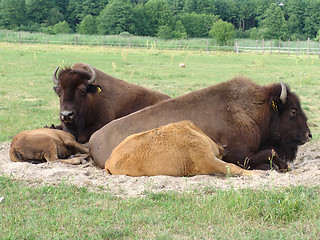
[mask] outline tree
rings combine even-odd
[[[292,32],[293,29],[292,29],[288,31],[296,34],[299,33],[299,34],[303,33],[303,27],[306,15],[305,14],[307,3],[308,0],[286,0],[285,3],[284,7],[284,11],[286,19],[288,19],[288,27],[294,27],[294,32]],[[292,25],[290,26],[289,25],[290,23]]]
[[[213,0],[185,0],[185,4],[183,10],[186,13],[190,13],[207,14],[213,14],[216,10],[216,8]]]
[[[157,34],[155,35],[159,38],[164,39],[171,39],[173,36],[172,32],[172,28],[168,26],[164,25],[162,26],[160,26]]]
[[[292,14],[287,21],[288,30],[290,34],[295,34],[300,33],[301,25],[296,15],[294,14]]]
[[[125,31],[131,33],[132,26],[131,26],[133,21],[132,19],[133,13],[133,9],[131,4],[126,0],[113,0],[107,5],[101,13],[98,18],[99,18],[98,33],[103,35],[106,34],[118,34]]]
[[[144,8],[145,8],[144,12],[146,20],[147,20],[148,30],[147,35],[150,36],[155,36],[158,31],[160,26],[167,26],[172,27],[173,25],[173,15],[168,5],[165,1],[166,0],[151,0],[145,4]]]
[[[27,4],[28,15],[29,19],[30,20],[35,23],[41,24],[42,23],[48,22],[48,18],[50,10],[53,8],[54,8],[54,2],[50,0],[29,0]]]
[[[63,14],[59,11],[59,9],[54,7],[50,9],[47,17],[47,21],[50,25],[54,25],[58,23],[63,21],[65,18]]]
[[[97,29],[96,22],[93,16],[91,15],[87,15],[81,22],[78,26],[77,24],[77,32],[81,34],[95,34],[97,33]]]
[[[217,40],[219,44],[224,45],[226,45],[234,36],[234,26],[230,23],[223,21],[220,19],[214,23],[209,33],[210,37],[211,37]]]
[[[137,4],[133,9],[133,19],[132,34],[139,36],[148,36],[148,32],[150,32],[150,30],[148,28],[150,27],[147,19],[147,15],[143,4]]]
[[[25,0],[1,0],[0,3],[0,27],[2,27],[8,29],[14,29],[26,23],[27,18]]]
[[[264,19],[262,21],[262,26],[265,30],[262,37],[268,39],[286,39],[288,34],[287,29],[287,24],[285,19],[284,14],[280,7],[275,3],[272,3],[268,9],[266,11],[264,15]]]
[[[304,29],[303,29],[306,34],[311,37],[316,37],[317,33],[320,28],[320,10],[319,12],[320,6],[320,0],[310,0],[305,12],[306,12],[306,16]]]
[[[83,8],[83,0],[69,0],[69,2],[67,6],[67,18],[66,18],[72,29],[75,29],[78,23],[79,24],[81,22],[83,15],[82,16]]]
[[[189,37],[207,37],[213,21],[214,21],[216,17],[211,15],[192,13],[187,13],[182,15],[181,16],[180,14],[179,19],[182,23],[185,29],[188,36]]]
[[[185,29],[181,21],[179,20],[177,20],[175,26],[174,31],[172,33],[172,37],[176,39],[185,39],[187,38],[187,34]]]
[[[53,26],[53,33],[56,34],[65,34],[72,33],[72,30],[69,25],[66,21],[63,21],[58,23]]]

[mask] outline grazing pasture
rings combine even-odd
[[[163,92],[173,97],[223,81],[228,80],[235,76],[243,75],[251,78],[259,84],[265,84],[282,81],[289,84],[292,90],[300,96],[303,108],[312,123],[319,125],[320,121],[319,117],[320,99],[318,88],[320,81],[320,59],[315,56],[308,58],[304,56],[292,56],[272,54],[259,55],[255,54],[237,54],[225,52],[214,52],[210,54],[204,52],[182,51],[171,51],[123,49],[99,47],[42,45],[28,45],[8,44],[0,43],[0,120],[1,124],[0,135],[0,141],[7,141],[12,136],[23,130],[27,130],[42,127],[47,124],[59,124],[59,100],[52,89],[53,85],[51,79],[52,73],[57,66],[70,66],[77,62],[85,62],[111,75],[129,82],[137,84]],[[315,139],[319,138],[318,129],[311,128]],[[185,68],[178,67],[181,62],[186,64]]]
[[[264,187],[252,189],[248,187],[237,188],[230,184],[238,179],[229,177],[225,177],[226,191],[213,186],[185,193],[169,192],[153,193],[152,178],[149,184],[150,191],[145,192],[143,197],[130,197],[123,199],[110,194],[108,189],[99,185],[89,189],[77,186],[70,186],[68,180],[61,184],[54,183],[48,184],[42,180],[24,181],[23,172],[18,181],[11,179],[0,170],[0,225],[1,239],[75,239],[79,238],[104,239],[298,239],[316,239],[320,234],[320,205],[320,186],[310,187]],[[215,52],[171,51],[123,49],[100,47],[47,45],[0,44],[0,152],[6,151],[7,141],[11,141],[13,136],[22,131],[59,123],[59,100],[52,88],[51,76],[56,67],[70,66],[77,62],[85,62],[115,77],[163,92],[173,97],[242,75],[251,78],[259,84],[265,84],[282,81],[288,84],[294,92],[298,94],[311,126],[313,146],[317,146],[320,135],[318,125],[320,125],[320,59],[315,56],[292,56],[273,54],[260,55],[245,53],[237,54],[225,52]],[[295,176],[276,173],[268,176],[288,176],[289,180]],[[42,165],[44,171],[55,167]],[[192,181],[188,177],[179,181]],[[186,67],[179,67],[180,63],[185,63]],[[213,176],[211,182],[218,178]],[[313,147],[313,152],[319,148]],[[67,174],[66,170],[59,172]],[[0,166],[2,160],[0,153]],[[88,173],[88,178],[93,177]],[[52,177],[56,176],[53,171]]]

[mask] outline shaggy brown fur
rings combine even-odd
[[[52,125],[52,128],[61,129],[71,133],[75,136],[77,141],[82,143],[87,142],[92,134],[106,124],[115,119],[120,118],[136,111],[170,98],[168,95],[144,87],[129,83],[111,76],[95,68],[94,69],[96,76],[95,81],[89,85],[87,81],[91,78],[92,74],[87,64],[81,63],[76,63],[73,67],[64,69],[59,72],[58,83],[55,89],[60,99],[60,115],[61,125],[57,126]]]
[[[106,162],[105,169],[108,173],[116,175],[143,176],[165,175],[178,176],[188,176],[209,174],[252,175],[257,172],[245,170],[233,164],[225,162],[221,160],[224,154],[224,150],[222,145],[212,140],[190,121],[184,121],[167,125],[145,132],[132,135],[128,137],[114,149],[110,157]]]
[[[73,135],[64,131],[60,130],[44,128],[45,129],[37,129],[28,131],[24,131],[18,134],[13,138],[10,149],[10,157],[12,161],[19,162],[24,162],[22,161],[38,163],[46,161],[48,162],[59,161],[63,163],[72,164],[79,164],[84,162],[83,157],[88,157],[88,149],[76,141]],[[82,157],[77,157],[69,159],[64,159],[79,152],[83,154]]]
[[[111,122],[93,134],[89,142],[90,154],[99,167],[104,168],[105,162],[115,147],[129,135],[153,129],[167,124],[184,120],[190,120],[210,137],[215,139],[227,147],[229,154],[223,158],[224,161],[256,169],[270,169],[270,158],[274,168],[285,170],[289,167],[287,162],[292,161],[295,157],[298,146],[305,143],[311,139],[311,134],[307,124],[307,119],[301,107],[298,97],[287,87],[278,83],[265,86],[261,86],[245,78],[236,78],[231,80],[172,99],[167,100]],[[281,99],[283,91],[283,87],[288,93]],[[277,153],[274,157],[273,152]]]

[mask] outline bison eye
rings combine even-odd
[[[294,118],[296,116],[297,112],[297,110],[296,109],[292,109],[290,114],[291,118]]]
[[[59,97],[61,94],[61,88],[56,86],[52,88],[54,89],[54,90]]]
[[[86,93],[86,89],[82,89],[81,91],[81,95],[84,96],[85,96],[87,92]]]

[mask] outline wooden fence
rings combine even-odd
[[[44,44],[77,45],[101,46],[131,48],[147,48],[163,50],[186,50],[205,51],[209,52],[214,51],[233,51],[237,53],[246,52],[254,52],[258,54],[271,54],[304,55],[318,55],[320,59],[320,42],[310,40],[310,38],[306,41],[302,41],[298,40],[294,41],[270,40],[261,40],[239,39],[235,40],[233,45],[223,46],[218,45],[216,41],[212,39],[199,39],[177,40],[164,40],[148,37],[139,37],[129,36],[125,37],[121,36],[97,36],[73,34],[60,35],[51,35],[38,33],[22,32],[12,32],[8,30],[0,30],[0,42],[27,44]]]
[[[313,54],[313,55],[317,54],[320,59],[320,38],[319,42],[311,41],[309,37],[307,41],[302,42],[298,39],[297,41],[283,41],[279,40],[277,43],[275,40],[268,41],[268,45],[264,40],[258,41],[257,39],[254,46],[249,46],[241,45],[241,41],[235,39],[234,47],[234,51],[238,53],[247,51],[265,54],[266,53],[272,54],[275,53],[291,55],[307,55],[308,57]]]

